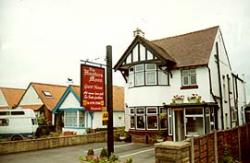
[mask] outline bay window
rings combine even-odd
[[[129,69],[129,74],[128,83],[129,87],[149,85],[149,86],[158,85],[169,85],[169,79],[168,72],[163,72],[163,70],[159,69],[156,64],[137,64],[139,65],[131,66]]]
[[[77,112],[73,111],[66,111],[68,112],[64,112],[64,126],[67,127],[77,127]]]

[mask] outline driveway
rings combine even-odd
[[[45,163],[43,162],[50,163],[79,163],[79,156],[84,155],[86,155],[88,149],[90,148],[94,149],[95,153],[95,154],[99,154],[103,147],[106,148],[108,144],[104,143],[96,143],[94,144],[89,144],[81,145],[52,149],[36,151],[19,153],[13,154],[4,155],[0,156],[1,163]],[[150,145],[142,144],[127,143],[119,142],[115,142],[115,155],[117,155],[118,156],[120,160],[125,160],[129,158],[133,158],[133,163],[143,163],[141,162],[149,163],[153,163],[155,162],[154,153],[154,146]]]

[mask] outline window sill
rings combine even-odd
[[[181,89],[197,89],[198,87],[198,85],[189,85],[187,86],[181,86],[180,90]]]

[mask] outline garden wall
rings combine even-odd
[[[5,154],[21,152],[28,151],[33,151],[37,150],[54,148],[67,146],[85,144],[89,143],[104,142],[107,140],[107,136],[106,132],[99,132],[97,133],[93,133],[85,135],[76,135],[64,136],[49,138],[42,138],[29,140],[13,141],[4,142],[0,142],[0,155]]]

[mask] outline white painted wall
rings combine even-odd
[[[8,104],[6,100],[2,91],[0,89],[0,107],[4,107],[8,108]]]
[[[30,86],[28,90],[26,92],[21,100],[20,104],[18,105],[43,105],[43,103],[32,86]]]
[[[121,127],[125,126],[124,121],[124,112],[113,112],[113,127]],[[107,128],[107,126],[102,125],[102,112],[94,112],[93,117],[94,117],[93,122],[93,124],[92,129],[103,128]]]
[[[196,89],[180,89],[181,87],[181,74],[180,70],[176,70],[172,71],[172,78],[170,78],[170,86],[154,86],[136,87],[128,88],[128,86],[125,87],[125,102],[129,107],[142,106],[163,106],[163,103],[169,104],[173,102],[172,101],[173,96],[178,95],[184,95],[185,97],[185,101],[183,102],[187,102],[187,97],[191,96],[193,94],[197,94],[201,96],[202,97],[202,101],[209,102],[213,102],[213,99],[211,98],[210,91],[208,73],[208,69],[205,67],[200,67],[196,69],[197,78],[197,82],[198,88]]]
[[[241,125],[245,123],[245,115],[244,111],[246,104],[245,86],[244,82],[243,84],[240,80],[237,81],[238,89],[238,111],[239,121],[239,125]]]
[[[87,134],[86,131],[86,129],[80,129],[66,128],[62,128],[62,132],[71,131],[69,132],[74,132],[78,135],[82,135]]]
[[[71,108],[81,108],[79,101],[77,99],[72,92],[70,92],[65,99],[61,105],[60,109]]]
[[[231,74],[232,72],[230,65],[223,42],[222,37],[220,32],[218,32],[214,43],[209,62],[209,67],[211,71],[211,77],[213,93],[217,96],[220,97],[219,90],[218,75],[218,71],[215,57],[214,56],[216,53],[216,42],[218,42],[219,52],[220,66],[222,87],[223,107],[224,127],[225,128],[230,127],[230,117],[229,98],[230,96],[230,103],[232,107],[235,107],[234,98],[233,99],[233,94],[228,94],[228,88],[227,75],[229,75],[230,79],[230,91],[233,91],[233,79]],[[242,106],[244,106],[243,101],[243,100],[245,96],[243,92],[243,86],[240,86],[241,92],[240,90],[239,95],[241,98],[241,102],[239,102],[239,111]],[[219,110],[218,115],[218,119],[219,129],[221,129],[221,110]],[[225,90],[223,87],[223,80],[222,76],[224,75],[225,77]],[[241,126],[242,122],[241,117],[239,117],[240,122],[239,123]],[[226,126],[227,120],[229,124],[229,126]],[[228,116],[228,121],[226,118],[226,113]],[[218,103],[220,103],[219,101],[218,99]]]

